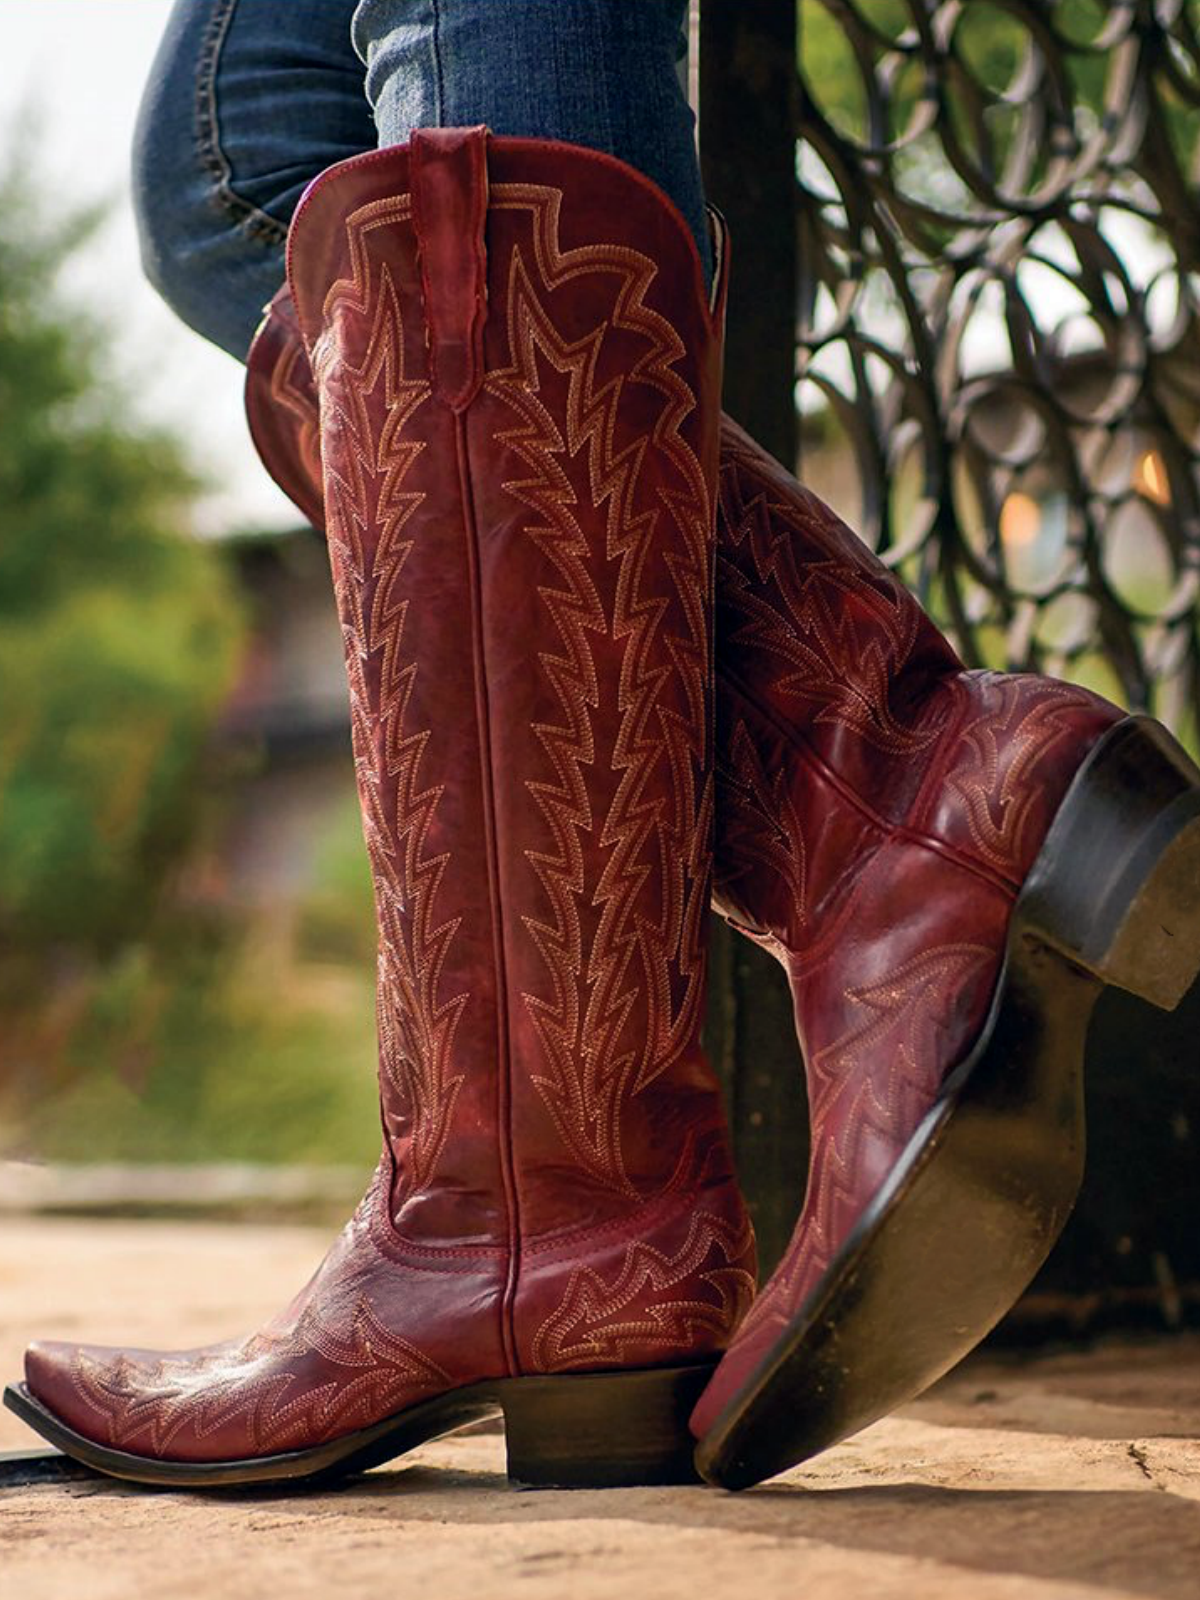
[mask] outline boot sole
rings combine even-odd
[[[325,1482],[383,1464],[427,1442],[488,1417],[504,1417],[508,1478],[514,1485],[532,1488],[597,1488],[698,1483],[687,1419],[716,1366],[711,1362],[681,1367],[602,1373],[520,1377],[476,1383],[409,1408],[370,1427],[306,1450],[250,1459],[201,1463],[147,1458],[102,1445],[71,1429],[21,1383],[7,1386],[3,1403],[44,1438],[75,1460],[103,1474],[145,1485],[210,1489],[239,1486]]]
[[[1089,1017],[1104,984],[1120,986],[1168,1011],[1176,1007],[1200,971],[1200,773],[1170,734],[1148,718],[1130,717],[1111,729],[1090,752],[1062,803],[1011,917],[1005,960],[988,1021],[972,1053],[956,1070],[812,1296],[697,1446],[696,1465],[706,1481],[731,1489],[747,1488],[836,1444],[916,1396],[971,1350],[1012,1306],[1040,1268],[1065,1225],[1082,1180],[1085,1144],[1083,1061]]]

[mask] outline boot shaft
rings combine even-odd
[[[802,943],[796,909],[807,907],[810,920],[842,877],[842,864],[868,849],[881,830],[910,827],[947,844],[1012,898],[1078,761],[1080,744],[1112,724],[1113,708],[1074,687],[1016,676],[970,673],[898,578],[826,507],[725,416],[721,424],[716,568],[717,800],[715,906],[737,923]],[[287,487],[311,432],[316,400],[296,350],[286,294],[276,300],[252,353],[248,397],[255,437],[273,476]],[[320,527],[311,489],[300,488],[293,496]]]
[[[543,143],[491,139],[479,130],[436,134],[341,165],[310,189],[292,228],[289,279],[319,392],[325,518],[350,675],[354,745],[380,923],[381,1086],[396,1233],[403,1238],[536,1252],[596,1232],[628,1243],[651,1215],[691,1212],[698,1190],[726,1191],[730,1166],[715,1082],[700,1052],[712,827],[711,660],[712,521],[720,366],[720,308],[709,303],[687,227],[652,186],[611,159]]]
[[[683,1416],[754,1293],[755,1243],[732,1173],[718,1091],[699,1049],[712,826],[711,578],[720,309],[708,304],[690,231],[658,190],[618,162],[567,147],[490,140],[479,130],[439,132],[330,170],[306,193],[289,238],[289,280],[320,409],[316,418],[294,329],[276,307],[252,358],[248,398],[255,437],[289,493],[325,520],[349,677],[355,762],[376,894],[383,1159],[363,1202],[306,1287],[252,1337],[180,1353],[54,1343],[31,1347],[17,1406],[43,1433],[101,1469],[150,1483],[250,1483],[374,1464],[501,1406],[513,1477],[532,1484],[676,1482],[691,1465]]]
[[[722,430],[718,518],[717,631],[718,806],[716,904],[733,919],[768,935],[792,967],[854,911],[847,898],[866,860],[884,850],[895,854],[892,915],[902,921],[919,915],[931,881],[948,906],[946,863],[967,904],[995,894],[1009,904],[1022,884],[1083,755],[1119,715],[1115,707],[1080,687],[1037,676],[968,670],[910,592],[843,522],[727,419]]]

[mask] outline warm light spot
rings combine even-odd
[[[1041,507],[1035,499],[1024,493],[1014,492],[1005,499],[1000,518],[1000,534],[1005,545],[1014,548],[1026,548],[1036,541],[1041,527],[1042,515]]]
[[[1142,453],[1135,468],[1134,479],[1134,489],[1158,505],[1166,506],[1170,501],[1170,486],[1165,462],[1160,452],[1153,448]]]

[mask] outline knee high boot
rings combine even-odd
[[[1165,729],[1074,686],[1037,676],[966,670],[905,588],[833,514],[728,422],[723,429],[718,526],[716,907],[781,961],[789,977],[808,1081],[812,1145],[806,1192],[789,1246],[692,1416],[702,1474],[729,1487],[744,1487],[814,1454],[912,1398],[976,1344],[1026,1288],[1063,1228],[1079,1186],[1084,1156],[1083,1071],[1088,1019],[1103,985],[1114,984],[1172,1010],[1200,970],[1200,773]]]
[[[1080,1180],[1083,1155],[1082,1069],[1088,1018],[1102,983],[1115,984],[1171,1009],[1200,966],[1200,852],[1195,821],[1200,774],[1164,729],[1073,686],[1037,676],[968,671],[907,590],[844,524],[727,418],[722,419],[717,527],[715,908],[779,959],[788,973],[809,1085],[811,1160],[793,1239],[693,1415],[701,1468],[714,1481],[740,1487],[817,1452],[918,1393],[978,1341],[1023,1291],[1063,1227]],[[311,476],[296,470],[302,448],[319,455],[311,379],[285,295],[272,305],[251,357],[247,406],[266,463],[317,527],[324,513]]]
[[[436,131],[335,167],[308,191],[289,237],[289,278],[319,397],[325,519],[349,674],[355,758],[378,911],[382,1162],[358,1213],[294,1304],[250,1339],[178,1355],[59,1344],[33,1346],[15,1408],[55,1443],[94,1466],[129,1478],[189,1485],[265,1481],[370,1465],[496,1408],[506,1415],[510,1475],[525,1483],[673,1482],[692,1473],[688,1412],[753,1293],[753,1239],[734,1180],[717,1085],[700,1051],[711,856],[711,591],[721,306],[709,304],[691,235],[650,184],[612,159],[552,143],[492,139],[477,129]]]

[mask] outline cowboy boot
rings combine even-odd
[[[1083,1058],[1089,1015],[1104,983],[1173,1009],[1200,970],[1200,773],[1166,730],[1074,686],[1035,676],[967,671],[903,586],[834,515],[730,424],[723,429],[718,525],[716,906],[781,961],[788,975],[807,1072],[812,1137],[807,1193],[789,1246],[692,1415],[700,1470],[710,1481],[741,1488],[814,1454],[909,1400],[969,1351],[1022,1293],[1061,1232],[1079,1187],[1084,1153]]]
[[[781,960],[789,976],[808,1079],[812,1142],[807,1192],[790,1245],[693,1416],[702,1470],[733,1487],[799,1461],[913,1396],[975,1344],[1022,1292],[1061,1230],[1079,1183],[1083,1156],[1081,1057],[1098,978],[1173,1006],[1197,969],[1194,767],[1163,730],[1070,685],[1030,676],[969,672],[902,584],[840,521],[727,418],[722,421],[717,533],[717,756],[716,909]],[[310,378],[295,355],[286,302],[274,303],[252,355],[249,405],[254,433],[275,476],[284,482],[301,438],[316,452]],[[1096,840],[1131,872],[1125,883],[1066,879],[1055,852],[1091,857]],[[1170,939],[1152,926],[1163,901],[1175,901]],[[301,506],[320,527],[319,498]],[[1156,829],[1166,857],[1153,866]]]
[[[291,229],[290,282],[319,395],[325,517],[349,674],[355,759],[378,910],[382,1162],[358,1212],[310,1283],[287,1310],[250,1339],[177,1355],[61,1344],[33,1346],[11,1405],[51,1441],[98,1469],[142,1481],[205,1485],[267,1481],[367,1467],[497,1409],[505,1415],[510,1477],[560,1485],[674,1481],[692,1474],[688,1413],[753,1292],[753,1239],[735,1183],[717,1085],[700,1051],[711,855],[710,602],[721,302],[709,303],[691,236],[649,183],[617,161],[563,145],[496,139],[480,129],[438,131],[334,167],[309,190]]]

